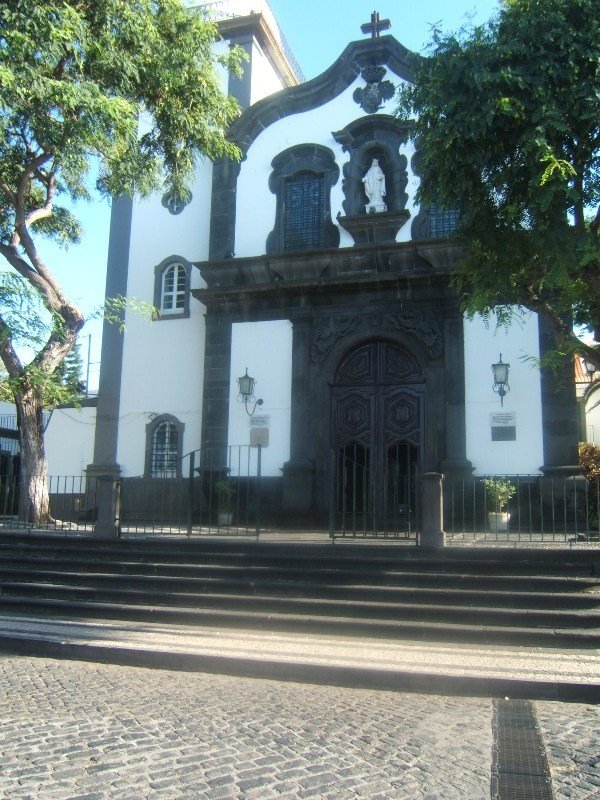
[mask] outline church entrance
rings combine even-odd
[[[406,350],[389,341],[379,340],[359,345],[342,359],[336,372],[332,394],[333,489],[331,500],[334,506],[334,527],[337,535],[378,536],[409,536],[419,517],[419,473],[423,435],[423,381],[417,362]]]

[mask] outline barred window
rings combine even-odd
[[[443,238],[452,235],[458,227],[459,217],[459,211],[455,209],[442,209],[433,203],[429,209],[429,234],[430,238]]]
[[[284,251],[300,250],[324,247],[325,196],[323,176],[308,172],[301,172],[285,181],[283,247]]]
[[[154,478],[175,478],[181,476],[181,465],[184,425],[174,416],[167,414],[163,414],[154,418],[146,427],[146,450],[145,475]]]
[[[187,290],[187,271],[183,264],[176,263],[166,268],[162,275],[162,284],[160,306],[160,310],[161,314],[167,314],[182,313],[185,311]]]

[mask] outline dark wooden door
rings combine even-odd
[[[335,451],[334,466],[334,498],[338,526],[364,533],[387,533],[409,528],[417,513],[417,486],[423,422],[423,387],[418,367],[412,356],[394,344],[384,341],[374,341],[358,347],[341,361],[332,392],[332,439]]]

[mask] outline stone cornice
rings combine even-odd
[[[413,242],[358,246],[354,247],[261,256],[195,263],[207,284],[207,288],[195,290],[191,293],[203,303],[210,305],[221,300],[243,302],[248,296],[315,291],[327,291],[346,290],[353,286],[381,285],[389,282],[399,284],[409,281],[412,285],[448,277],[455,270],[461,251],[457,244],[448,240],[424,240]]]
[[[277,40],[262,13],[256,13],[243,17],[238,17],[217,21],[220,34],[226,39],[237,37],[247,34],[254,36],[268,56],[287,87],[297,86],[304,77],[297,74],[298,67],[290,61],[287,54],[282,46]]]

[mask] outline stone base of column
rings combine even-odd
[[[93,533],[93,538],[110,540],[120,538],[120,468],[117,464],[104,466],[89,465],[86,470],[87,486],[87,492],[93,495],[93,500],[98,513]]]
[[[422,531],[418,540],[418,546],[425,548],[442,548],[446,546],[446,535],[444,531],[427,531],[429,532]]]
[[[443,505],[442,482],[444,478],[443,474],[435,472],[422,473],[422,498],[423,520],[421,533],[418,542],[419,546],[427,548],[439,548],[444,547],[446,543],[443,528]]]
[[[288,461],[283,467],[283,481],[282,510],[284,514],[307,514],[313,509],[313,493],[314,471],[312,463],[308,461]]]
[[[440,464],[441,471],[445,478],[449,480],[467,480],[472,478],[474,469],[472,464],[469,460],[465,459],[463,460],[445,460]]]
[[[578,464],[573,465],[555,466],[541,466],[540,470],[546,478],[566,478],[582,476],[586,473],[585,472],[582,466]]]

